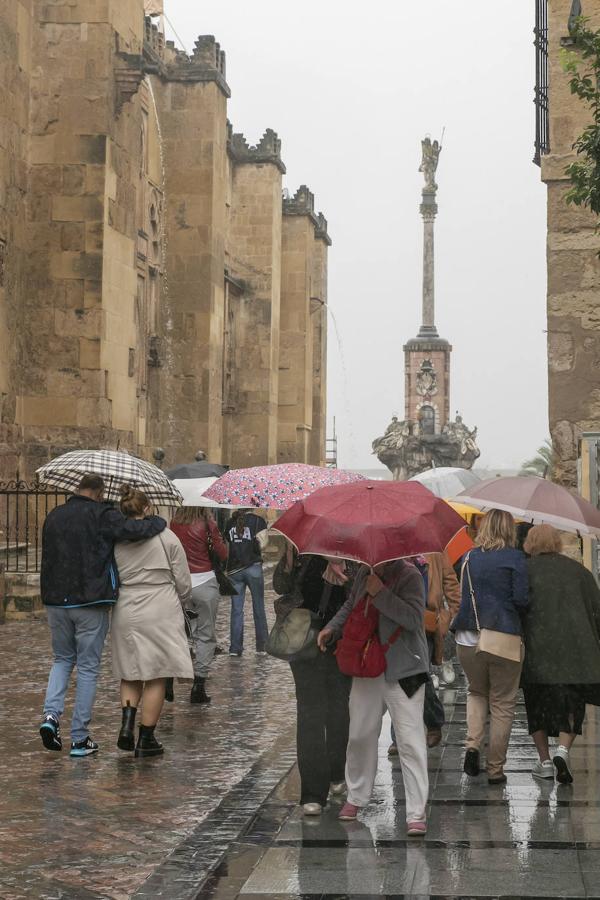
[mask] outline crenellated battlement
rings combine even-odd
[[[282,207],[283,215],[292,216],[308,216],[311,220],[315,229],[315,238],[324,240],[329,246],[332,243],[327,231],[328,223],[323,213],[315,214],[315,208],[314,195],[306,185],[301,185],[292,197],[283,196]]]
[[[144,57],[146,71],[158,75],[167,81],[208,82],[216,82],[227,98],[231,95],[226,80],[226,55],[213,35],[200,35],[197,39],[191,55],[177,48],[172,40],[165,41],[163,33],[149,16],[145,18]]]
[[[286,174],[286,168],[281,158],[281,141],[274,129],[267,128],[259,142],[253,146],[249,144],[243,133],[234,133],[231,124],[228,122],[228,147],[231,157],[236,164],[262,164],[269,163],[275,165],[282,174]]]
[[[196,39],[194,50],[191,58],[194,63],[209,68],[213,68],[220,72],[225,78],[226,74],[226,56],[225,52],[221,50],[220,45],[215,39],[214,35],[201,35]]]
[[[317,217],[318,225],[315,229],[315,237],[324,241],[329,246],[331,246],[332,242],[328,232],[328,224],[327,220],[322,212],[319,212]]]
[[[317,221],[314,211],[314,195],[306,185],[301,185],[293,196],[293,197],[283,197],[283,211],[284,215],[307,215],[312,216],[315,220],[316,225]]]

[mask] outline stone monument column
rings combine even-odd
[[[470,469],[480,453],[476,443],[477,429],[468,429],[458,414],[454,421],[450,421],[450,364],[452,348],[448,341],[439,336],[435,323],[434,263],[434,230],[437,211],[435,175],[441,150],[440,143],[427,137],[422,142],[422,159],[419,171],[423,173],[425,181],[420,208],[424,228],[423,261],[422,321],[418,334],[404,345],[405,361],[405,416],[401,423],[395,415],[383,435],[372,442],[373,453],[392,473],[394,480],[405,480],[431,467],[454,466]]]
[[[449,418],[450,378],[450,356],[452,348],[448,342],[440,337],[435,322],[435,276],[434,237],[435,221],[438,210],[436,199],[438,186],[435,179],[441,148],[440,142],[427,137],[421,141],[422,158],[419,170],[425,176],[420,207],[423,225],[422,323],[416,337],[405,344],[405,420],[417,423],[419,432],[430,436],[441,433]]]
[[[424,173],[425,184],[422,190],[422,201],[420,209],[424,225],[423,252],[423,286],[422,309],[422,323],[418,337],[429,338],[439,337],[435,324],[435,278],[434,255],[434,235],[435,219],[438,209],[436,201],[437,185],[435,181],[435,174],[441,149],[438,141],[432,142],[428,136],[422,142],[422,161],[419,171]]]

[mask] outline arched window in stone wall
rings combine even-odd
[[[430,405],[422,405],[419,411],[419,421],[421,434],[426,435],[435,435],[435,409]]]

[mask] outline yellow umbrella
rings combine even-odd
[[[446,500],[445,502],[449,504],[470,526],[471,522],[472,515],[485,516],[485,511],[470,505],[461,503],[454,500]],[[515,516],[515,522],[520,524],[523,520]]]
[[[474,515],[483,515],[482,510],[475,507],[452,500],[445,500],[469,525],[471,522],[471,517]]]

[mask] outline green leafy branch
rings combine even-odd
[[[589,28],[589,19],[580,16],[574,19],[570,28],[570,35],[575,49],[561,51],[561,59],[562,67],[569,77],[570,93],[580,98],[590,109],[592,120],[575,142],[573,148],[577,154],[578,159],[565,169],[572,185],[566,196],[567,203],[587,208],[600,217],[600,32]],[[600,229],[600,222],[595,229]]]

